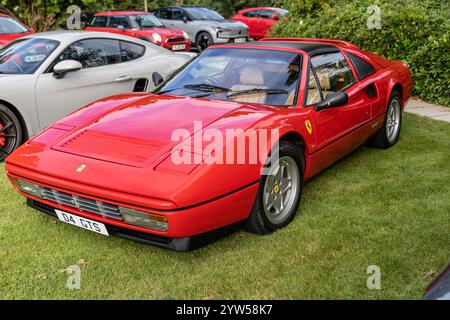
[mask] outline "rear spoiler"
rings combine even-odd
[[[264,38],[258,41],[267,42],[274,41],[295,42],[318,42],[328,44],[332,44],[346,47],[350,48],[359,49],[357,46],[349,42],[341,40],[328,39],[316,38]]]

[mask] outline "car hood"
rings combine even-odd
[[[249,110],[248,106],[238,103],[209,100],[195,99],[187,97],[161,96],[151,95],[134,104],[105,113],[98,117],[95,121],[81,127],[63,140],[52,146],[52,150],[75,154],[81,156],[139,168],[144,168],[155,164],[174,148],[180,141],[173,138],[178,133],[189,133],[189,137],[199,129],[204,129],[229,114],[244,109]]]
[[[236,128],[245,130],[269,119],[274,110],[269,107],[257,106],[240,103],[164,95],[131,95],[123,97],[114,97],[101,100],[75,112],[39,135],[12,153],[6,161],[8,171],[20,176],[32,176],[43,183],[68,190],[75,190],[73,183],[81,184],[87,188],[96,188],[92,194],[101,195],[102,190],[109,190],[116,193],[115,200],[128,202],[131,196],[136,204],[150,208],[164,210],[190,206],[209,200],[232,191],[241,186],[249,185],[259,178],[259,165],[249,166],[236,166],[235,170],[231,170],[225,165],[190,165],[172,166],[171,156],[173,147],[187,141],[182,139],[173,142],[172,133],[178,129],[188,135],[205,131],[198,128],[208,128],[221,131],[225,136],[225,130]],[[87,167],[81,173],[77,171],[81,164]]]
[[[224,20],[220,21],[212,20],[203,20],[204,23],[210,26],[217,27],[219,27],[234,30],[236,29],[241,30],[246,30],[247,28],[241,23],[236,21],[230,20]]]
[[[156,28],[148,28],[139,30],[138,34],[147,35],[151,35],[155,33],[156,33],[160,34],[163,38],[180,37],[184,38],[183,31],[179,29],[173,28],[158,28],[154,27]]]

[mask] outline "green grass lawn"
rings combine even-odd
[[[0,166],[0,299],[54,299],[58,298],[81,299],[223,299],[348,299],[419,299],[435,272],[444,267],[450,256],[450,124],[406,114],[401,139],[394,148],[387,150],[361,148],[306,184],[300,213],[290,226],[270,236],[255,236],[242,231],[202,249],[189,253],[178,253],[143,245],[112,237],[105,237],[62,223],[26,207],[23,198],[12,190],[4,174],[4,165]],[[66,289],[67,274],[60,271],[81,260],[81,290]],[[369,290],[366,286],[368,265],[378,265],[381,269],[381,290]]]

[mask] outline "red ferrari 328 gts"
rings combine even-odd
[[[258,42],[211,47],[160,85],[153,94],[126,94],[103,99],[79,110],[51,126],[10,155],[6,161],[7,174],[14,187],[27,198],[31,207],[71,224],[106,235],[114,235],[141,242],[180,251],[192,250],[217,239],[236,227],[245,226],[251,233],[268,234],[289,224],[298,211],[303,182],[366,142],[377,148],[388,148],[396,143],[400,135],[403,107],[410,97],[413,84],[408,66],[402,62],[391,61],[362,50],[344,41],[317,39],[267,39]],[[256,147],[259,156],[256,162],[253,151]]]

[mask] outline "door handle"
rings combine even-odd
[[[132,76],[130,75],[123,75],[125,76],[120,76],[116,78],[116,82],[123,82],[128,81],[132,79]]]

